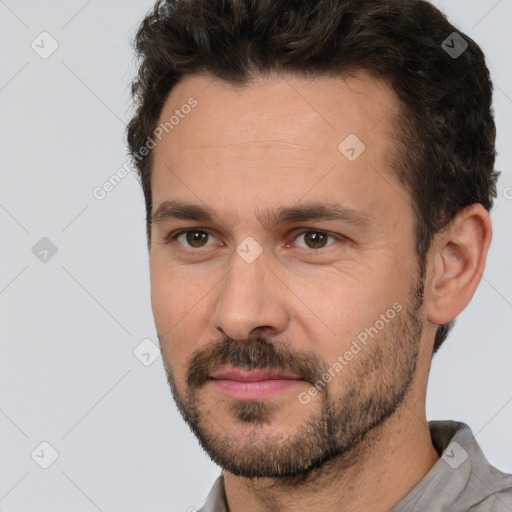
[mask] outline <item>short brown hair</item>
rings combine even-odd
[[[440,11],[425,0],[159,0],[141,23],[134,40],[134,47],[140,62],[138,75],[132,84],[132,93],[136,106],[136,113],[127,126],[127,142],[145,196],[147,231],[149,240],[152,203],[151,184],[152,150],[144,156],[138,153],[156,128],[163,105],[172,88],[186,75],[202,74],[220,79],[230,84],[243,86],[256,76],[272,73],[289,72],[303,76],[347,76],[359,70],[366,70],[385,80],[392,86],[400,101],[399,111],[393,124],[396,132],[392,171],[411,196],[415,217],[416,247],[423,276],[426,255],[435,233],[447,225],[460,210],[469,205],[480,202],[489,212],[496,196],[495,145],[495,127],[492,109],[492,84],[483,52],[475,42],[454,27]],[[454,321],[438,327],[434,347],[436,353],[453,326]],[[453,32],[457,32],[456,41],[468,47],[459,55],[450,54],[445,46],[454,47]]]

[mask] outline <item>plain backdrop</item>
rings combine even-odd
[[[123,132],[131,113],[129,84],[136,70],[129,42],[151,1],[48,0],[38,1],[0,0],[1,65],[0,70],[0,320],[1,338],[0,377],[0,510],[4,512],[31,511],[184,511],[200,507],[220,469],[209,460],[178,413],[166,381],[150,307],[148,266],[142,193],[133,174],[128,175],[100,201],[92,193],[128,161]],[[510,324],[512,316],[511,228],[512,212],[512,69],[510,64],[512,0],[449,0],[435,3],[446,12],[454,24],[478,42],[486,54],[495,85],[494,103],[498,134],[499,196],[492,214],[494,236],[484,277],[471,304],[457,320],[457,326],[434,360],[429,387],[427,410],[429,419],[456,419],[469,424],[488,459],[501,470],[512,473],[512,394]]]

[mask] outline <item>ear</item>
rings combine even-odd
[[[479,284],[485,268],[486,259],[492,236],[492,227],[489,214],[481,204],[474,204],[465,208],[456,215],[449,225],[436,235],[431,248],[426,281],[428,290],[427,313],[427,319],[436,324],[445,324],[456,318],[465,308],[472,298]]]

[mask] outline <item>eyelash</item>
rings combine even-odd
[[[166,238],[164,244],[170,245],[174,243],[178,243],[185,250],[189,252],[198,252],[203,248],[191,248],[177,242],[177,238],[182,235],[192,232],[206,233],[207,234],[214,237],[214,236],[208,229],[194,228],[187,229],[184,229],[172,234]],[[304,229],[297,233],[293,240],[294,240],[307,233],[319,233],[328,237],[341,241],[345,241],[349,240],[341,235],[335,235],[326,231],[309,228],[310,229]],[[298,247],[302,250],[311,254],[318,253],[322,250],[336,244],[330,244],[328,245],[317,249]]]

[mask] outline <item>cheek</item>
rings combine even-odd
[[[204,338],[204,333],[200,332],[206,321],[205,312],[208,306],[208,297],[205,297],[205,289],[177,270],[155,257],[150,262],[151,304],[156,327],[165,360],[177,370],[188,361],[192,352],[199,347],[200,340]],[[197,344],[193,341],[197,339]]]
[[[177,322],[185,314],[187,303],[187,297],[190,287],[190,283],[181,275],[179,268],[171,266],[165,254],[164,250],[156,250],[151,254],[150,263],[150,272],[151,302],[154,315],[158,324],[168,328]]]
[[[374,325],[380,319],[380,315],[385,314],[400,297],[398,291],[401,284],[391,277],[386,278],[384,274],[369,276],[363,280],[345,279],[339,274],[326,281],[322,281],[323,286],[308,287],[309,292],[301,296],[304,303],[310,310],[307,314],[307,318],[312,318],[316,327],[312,329],[312,324],[308,321],[311,339],[318,340],[316,350],[322,350],[324,359],[330,363],[350,347],[352,340],[356,340],[359,334]]]
[[[175,344],[175,340],[179,339],[178,335],[181,323],[179,319],[183,319],[186,313],[186,302],[183,298],[186,292],[182,285],[173,273],[155,257],[151,259],[150,269],[151,305],[156,328],[159,337],[162,350],[168,357],[172,356],[171,352]]]
[[[164,267],[160,264],[156,258],[152,258],[150,265],[150,277],[151,303],[153,314],[159,334],[166,332],[172,325],[172,316],[175,312],[176,300],[176,295],[171,292],[173,286],[172,281],[172,277],[169,273],[164,271]]]

